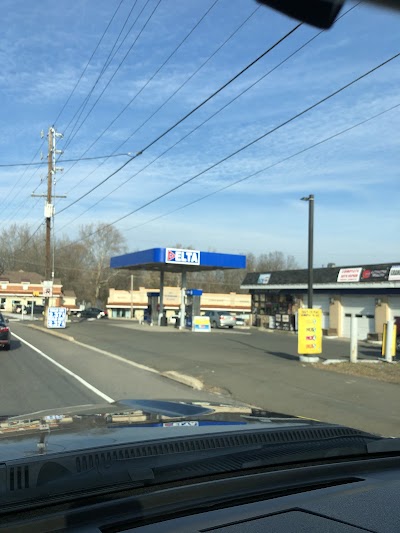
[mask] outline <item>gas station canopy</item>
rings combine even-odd
[[[135,270],[145,270],[171,272],[205,271],[227,269],[244,269],[246,266],[246,255],[227,254],[175,248],[154,248],[146,250],[122,255],[111,258],[110,265],[111,268]]]

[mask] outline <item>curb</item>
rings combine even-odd
[[[195,390],[203,390],[204,386],[203,382],[196,378],[174,371],[168,371],[164,372],[161,372],[161,375],[175,381],[179,382],[192,388]]]
[[[75,342],[75,341],[74,337],[69,335],[50,330],[44,328],[40,326],[38,326],[31,324],[29,324],[26,326],[36,330],[41,331],[50,335],[52,335],[63,339],[71,342]]]

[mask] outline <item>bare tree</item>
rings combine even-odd
[[[79,235],[84,249],[83,260],[84,266],[89,273],[87,282],[88,293],[93,304],[100,300],[105,301],[109,286],[112,279],[120,274],[119,270],[110,269],[110,257],[125,252],[125,240],[120,231],[112,226],[104,224],[88,224],[80,228]]]

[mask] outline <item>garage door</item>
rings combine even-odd
[[[365,296],[344,296],[341,298],[343,313],[343,327],[342,336],[350,338],[350,330],[351,316],[352,314],[356,315],[358,330],[358,340],[366,340],[369,333],[375,333],[375,297]]]
[[[313,294],[313,308],[322,310],[322,329],[329,329],[329,295],[321,295]],[[304,295],[303,302],[307,308],[308,302],[308,295]]]
[[[396,296],[394,297],[389,297],[389,304],[391,312],[391,318],[393,319],[396,317],[400,317],[400,296]]]

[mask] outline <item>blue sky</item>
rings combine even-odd
[[[296,22],[250,0],[123,0],[93,59],[55,126],[66,135],[58,147],[64,148],[63,174],[57,174],[56,194],[67,194],[67,200],[57,200],[56,233],[77,237],[80,224],[113,221],[200,172],[400,51],[398,37],[400,14],[360,4],[285,63],[160,158],[148,164],[319,32],[304,25],[221,93],[95,191],[63,212],[59,212],[127,161],[126,156],[64,164],[64,159],[79,158],[133,98],[131,104],[87,153],[85,157],[139,151],[294,27]],[[260,253],[279,250],[292,255],[305,267],[307,254],[307,205],[298,198],[313,193],[315,197],[315,265],[398,261],[399,210],[399,140],[400,107],[236,185],[185,208],[178,208],[273,164],[399,103],[400,59],[396,59],[360,82],[171,194],[117,223],[131,250],[182,243],[202,249]],[[56,4],[46,0],[38,4],[24,0],[2,1],[0,24],[1,163],[29,162],[41,148],[40,130],[47,131],[66,102],[120,1],[90,0]],[[27,222],[35,229],[43,217],[43,202],[29,196],[44,192],[45,168],[0,168],[0,191],[7,207],[2,223]],[[114,75],[95,107],[72,140],[71,120],[93,86],[130,12],[117,52],[94,89],[81,121]],[[140,127],[214,52],[255,11],[241,29],[154,116]],[[201,23],[144,89],[142,88],[211,6]],[[138,38],[139,32],[155,8],[154,13]],[[347,3],[342,14],[356,4]]]

